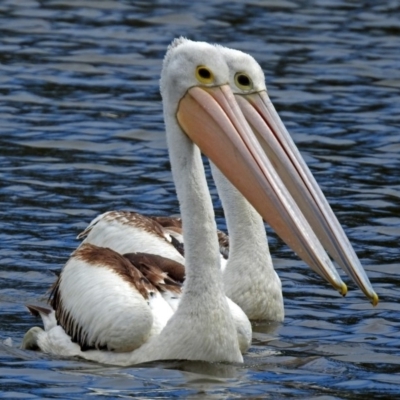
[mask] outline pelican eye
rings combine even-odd
[[[250,90],[253,88],[253,84],[252,81],[248,75],[244,73],[240,72],[238,74],[237,72],[234,78],[235,82],[235,83],[238,88],[242,90]]]
[[[213,83],[214,79],[214,75],[209,68],[206,67],[201,65],[196,68],[196,77],[198,81],[204,84],[208,84]]]

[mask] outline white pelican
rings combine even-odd
[[[263,148],[269,157],[281,178],[325,247],[331,255],[368,297],[373,305],[378,304],[378,297],[374,291],[353,249],[323,194],[274,108],[267,94],[263,71],[257,62],[249,54],[217,45],[229,67],[230,75],[230,87],[235,94],[238,102]],[[280,281],[274,270],[268,248],[264,226],[260,215],[211,162],[212,172],[225,213],[229,235],[230,248],[228,261],[223,273],[224,286],[226,295],[243,309],[250,320],[283,320],[284,310]]]
[[[237,328],[224,291],[220,269],[220,260],[213,209],[204,174],[200,153],[200,148],[229,179],[233,182],[285,241],[340,292],[345,293],[346,288],[309,225],[254,137],[238,106],[228,85],[229,70],[221,54],[213,45],[178,39],[171,44],[164,60],[161,83],[167,139],[173,176],[181,209],[185,247],[186,278],[180,303],[159,334],[153,334],[152,292],[158,295],[153,288],[136,279],[132,282],[127,279],[131,266],[127,265],[120,271],[125,259],[113,250],[101,249],[101,256],[93,244],[86,244],[76,250],[61,272],[58,289],[60,306],[66,317],[65,324],[74,326],[77,337],[87,337],[91,345],[119,351],[99,350],[84,350],[68,336],[60,325],[55,325],[54,315],[39,311],[44,321],[45,329],[32,328],[26,339],[43,351],[56,354],[75,355],[101,362],[124,365],[154,360],[173,359],[242,362]],[[118,329],[119,337],[113,337],[113,329]],[[120,345],[126,339],[129,346]],[[108,340],[115,341],[109,347]],[[111,324],[111,332],[106,329]]]
[[[263,71],[255,59],[248,54],[217,45],[228,65],[230,73],[230,85],[235,95],[239,105],[262,146],[288,190],[296,201],[300,209],[308,221],[324,247],[332,257],[353,280],[375,306],[379,300],[355,252],[323,193],[277,113],[267,93]],[[228,289],[225,293],[241,307],[242,305],[235,295]],[[234,269],[230,268],[242,280],[242,275],[236,265]],[[246,220],[242,218],[241,224],[243,227]],[[233,191],[237,190],[228,182]],[[229,233],[229,218],[227,217]],[[254,214],[253,219],[258,217]]]

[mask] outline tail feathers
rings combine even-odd
[[[58,324],[55,318],[55,314],[54,310],[48,307],[46,307],[35,305],[26,305],[26,306],[32,315],[36,317],[41,317],[45,330],[46,331],[50,330],[51,329]]]
[[[51,313],[52,309],[43,307],[42,306],[32,305],[26,305],[26,306],[33,316],[41,316],[42,314],[47,315],[48,315]]]

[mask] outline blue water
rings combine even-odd
[[[102,398],[265,399],[400,399],[400,307],[399,303],[400,265],[400,2],[255,0],[251,1],[130,1],[4,0],[0,5],[0,398]],[[51,270],[59,270],[77,244],[76,236],[97,213],[113,209],[130,209],[145,213],[169,215],[179,211],[168,163],[158,83],[162,59],[170,40],[181,34],[195,40],[216,42],[251,53],[265,70],[269,94],[344,227],[382,301],[374,309],[350,282],[348,297],[341,298],[294,255],[269,229],[269,241],[276,269],[283,282],[286,316],[283,324],[254,326],[253,344],[242,365],[173,362],[126,368],[109,367],[74,359],[63,359],[18,349],[25,331],[41,322],[28,314],[25,303],[45,301],[55,277]],[[219,227],[225,229],[222,210],[213,189]]]

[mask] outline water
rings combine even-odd
[[[203,1],[192,4],[182,1],[137,2],[109,0],[95,2],[58,0],[50,1],[10,0],[0,2],[0,175],[1,228],[0,237],[0,398],[162,398],[166,397],[199,399],[264,398],[337,399],[400,398],[400,306],[398,300],[399,270],[400,198],[400,101],[399,2],[337,1]],[[253,54],[265,71],[270,95],[349,236],[382,301],[373,309],[352,284],[345,300],[328,287],[270,232],[270,243],[275,265],[284,285],[286,316],[283,324],[254,326],[253,344],[242,365],[220,365],[174,362],[127,368],[116,368],[18,350],[25,331],[40,322],[28,314],[23,304],[45,300],[54,275],[77,245],[76,236],[96,214],[113,209],[132,209],[144,213],[174,214],[179,212],[167,156],[158,83],[162,58],[169,42],[178,35],[224,44]],[[219,226],[225,228],[221,207],[213,190]]]

